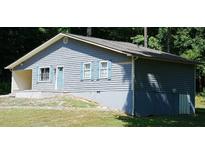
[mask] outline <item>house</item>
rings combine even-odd
[[[91,37],[60,33],[5,68],[10,69],[12,73],[12,83],[11,92],[17,96],[22,96],[27,92],[31,97],[38,93],[42,95],[60,93],[70,93],[77,96],[96,101],[102,105],[115,109],[121,110],[129,114],[142,116],[155,115],[193,114],[195,111],[195,67],[196,63],[194,62],[172,54],[138,46],[131,43],[107,40]]]

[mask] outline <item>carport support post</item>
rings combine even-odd
[[[136,115],[135,114],[135,58],[136,57],[132,56],[132,116]]]
[[[13,69],[10,69],[11,73],[11,93],[13,93]]]

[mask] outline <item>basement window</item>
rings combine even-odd
[[[40,68],[39,71],[39,81],[42,82],[48,82],[50,79],[50,67],[43,67],[45,68]]]

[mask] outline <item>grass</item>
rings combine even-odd
[[[16,106],[17,104],[21,107],[26,106],[32,107],[31,106],[38,108],[9,108],[11,109],[1,108],[0,111],[0,126],[30,126],[34,127],[41,126],[74,126],[109,126],[113,127],[129,126],[133,127],[137,126],[141,127],[142,126],[146,127],[149,126],[155,127],[168,126],[166,127],[175,126],[180,127],[187,126],[191,127],[198,126],[205,126],[205,97],[201,96],[196,96],[196,114],[188,116],[166,116],[140,117],[134,118],[126,115],[120,112],[108,110],[103,110],[98,108],[97,104],[76,99],[68,97],[61,97],[53,99],[45,99],[35,100],[8,98],[0,98],[0,107]],[[50,109],[41,109],[37,107],[43,107],[50,106],[55,107],[60,106],[58,105],[68,108],[60,110]]]
[[[165,117],[159,117],[133,118],[123,114],[115,112],[107,111],[103,111],[81,110],[73,110],[69,111],[65,110],[56,110],[34,109],[0,109],[0,126],[39,126],[54,126],[52,127],[58,126],[62,127],[67,126],[74,126],[72,127],[79,126],[107,126],[111,127],[116,126],[114,127],[128,126],[135,127],[137,126],[142,127],[153,126],[155,127],[168,126],[166,127],[175,126],[181,127],[186,126],[205,126],[205,110],[201,110],[197,109],[197,113],[196,116],[187,116]]]
[[[115,119],[116,115],[116,114],[111,112],[101,111],[95,112],[97,111],[88,111],[84,110],[80,112],[79,110],[65,111],[67,110],[54,110],[34,109],[36,110],[30,109],[8,109],[6,110],[0,110],[0,126],[54,126],[52,127],[58,126],[62,126],[60,127],[67,126],[122,126],[123,124],[124,123],[120,120]]]
[[[66,96],[62,97],[49,98],[41,99],[35,99],[17,98],[8,97],[6,98],[0,98],[0,105],[1,107],[14,106],[40,106],[59,107],[66,107],[81,108],[92,107],[96,107],[97,105],[97,104],[93,102],[83,101],[79,99],[78,99],[71,97]]]

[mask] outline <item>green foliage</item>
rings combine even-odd
[[[160,27],[158,30],[158,34],[156,35],[156,39],[157,38],[160,45],[161,50],[167,52],[168,52],[168,37],[171,37],[169,38],[170,40],[169,45],[170,49],[169,49],[171,53],[173,53],[178,54],[174,52],[173,47],[172,39],[173,35],[172,33],[173,29],[166,27]],[[170,30],[170,31],[168,30],[169,28]],[[170,36],[169,34],[170,32]]]
[[[11,89],[10,90],[11,86],[10,82],[0,82],[0,94],[6,94],[10,93]]]
[[[179,54],[180,55],[188,59],[197,61],[201,63],[201,64],[197,66],[197,69],[200,75],[205,75],[205,57],[204,59],[205,53],[205,29],[203,28],[178,28],[178,29],[175,36],[174,37],[174,45]]]
[[[40,33],[44,33],[44,34],[48,33],[48,30],[45,28],[40,27],[39,30]]]
[[[201,54],[199,50],[194,50],[188,49],[190,50],[183,51],[185,52],[181,54],[182,57],[192,60],[200,60],[199,56],[200,58],[201,56]]]
[[[144,36],[142,35],[138,35],[134,37],[131,37],[132,43],[134,43],[138,45],[143,45],[144,43]]]
[[[160,27],[157,34],[151,33],[148,37],[148,47],[155,49],[160,50],[167,52],[168,50],[172,53],[179,55],[190,60],[192,60],[200,62],[202,64],[197,65],[197,71],[199,75],[205,75],[205,28],[192,28],[186,27],[188,28],[181,28],[183,27],[178,28]],[[144,43],[144,36],[142,35],[137,35],[133,37],[131,37],[132,42],[139,45],[143,45]],[[153,30],[152,28],[148,28],[148,32]]]
[[[134,36],[138,35],[143,34],[143,28],[137,27],[138,28],[134,27],[136,28],[130,27],[125,28],[123,27],[94,27],[96,28],[92,28],[92,34],[95,38],[96,37],[112,40],[121,41],[131,42],[133,40],[129,39],[133,36]]]
[[[60,27],[62,28],[58,28],[58,32],[61,33],[59,32],[65,33],[69,33],[70,32],[70,28],[66,27]]]
[[[161,46],[159,40],[156,38],[152,36],[148,38],[148,47],[153,48],[151,49],[161,50]],[[144,36],[142,35],[138,35],[134,37],[131,37],[133,43],[134,43],[138,45],[143,45],[144,43]]]
[[[148,47],[153,48],[151,49],[161,50],[162,48],[159,41],[156,37],[151,36],[148,41]]]

